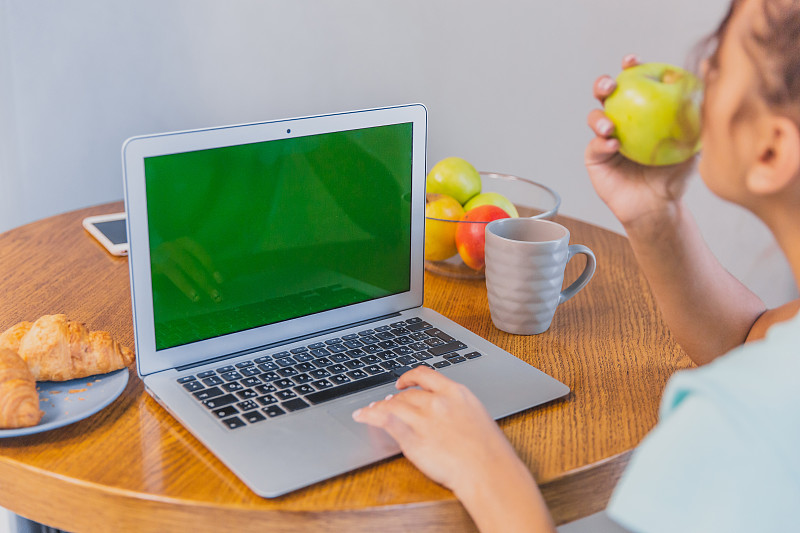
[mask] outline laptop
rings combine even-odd
[[[385,431],[353,422],[352,411],[394,392],[397,377],[414,366],[426,365],[471,388],[496,420],[568,394],[568,387],[423,305],[424,244],[427,110],[417,104],[135,137],[125,141],[122,151],[137,369],[147,391],[259,496],[273,498],[400,453],[399,447]]]

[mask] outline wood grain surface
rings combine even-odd
[[[70,426],[30,436],[0,439],[0,506],[50,526],[76,532],[135,531],[217,531],[221,527],[262,531],[439,532],[474,531],[474,525],[453,494],[427,479],[403,457],[393,458],[270,501],[256,496],[144,391],[133,367],[130,381],[122,395],[106,409]],[[455,280],[425,273],[425,304],[567,384],[572,391],[567,398],[501,420],[500,425],[537,480],[557,523],[570,521],[603,509],[634,448],[656,422],[659,399],[670,374],[691,364],[674,342],[659,315],[652,296],[624,236],[561,215],[555,219],[571,230],[571,242],[589,246],[596,254],[598,267],[593,281],[573,299],[559,307],[549,331],[537,336],[515,336],[498,331],[490,321],[484,281]],[[94,329],[108,330],[120,342],[134,347],[127,259],[110,256],[80,225],[85,216],[124,210],[121,202],[58,215],[0,234],[0,330],[44,314],[64,313]],[[585,259],[577,258],[568,265],[565,284],[576,278]]]

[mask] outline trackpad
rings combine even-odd
[[[400,453],[400,449],[396,442],[384,430],[354,421],[351,414],[356,410],[365,406],[374,401],[382,400],[388,395],[396,391],[390,387],[380,387],[374,390],[362,393],[347,401],[338,402],[327,410],[329,415],[338,421],[361,439],[369,443],[370,447],[382,456],[388,456]]]

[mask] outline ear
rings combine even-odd
[[[758,195],[767,195],[775,193],[783,189],[800,176],[800,131],[795,123],[791,119],[781,116],[771,115],[766,126],[766,134],[757,150],[756,160],[746,175],[746,185],[749,191]]]

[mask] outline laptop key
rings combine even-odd
[[[429,352],[425,351],[421,351],[414,354],[414,357],[420,361],[424,361],[432,358],[433,357]]]
[[[178,379],[177,382],[181,384],[187,383],[192,381],[196,381],[196,377],[192,375],[188,375],[190,376],[185,376]]]
[[[382,363],[379,366],[387,370],[393,370],[393,369],[402,367],[403,365],[394,360],[390,360]],[[367,371],[369,372],[369,367],[367,367]]]
[[[281,367],[287,367],[296,364],[296,361],[291,357],[281,357],[283,358],[276,359],[275,362]]]
[[[308,352],[308,348],[304,346],[299,347],[295,348],[289,350],[291,354],[297,354],[305,352]]]
[[[256,364],[252,361],[244,361],[235,364],[236,368],[241,369],[254,366]]]
[[[429,349],[429,353],[435,356],[443,355],[451,352],[467,348],[466,345],[459,341],[453,341],[437,346],[433,346]]]
[[[208,370],[210,371],[205,371],[197,374],[197,377],[201,379],[210,377],[216,375],[216,372],[213,370]]]
[[[448,358],[447,360],[452,364],[455,364],[460,363],[466,361],[466,358],[462,356],[458,355],[458,356]]]
[[[240,382],[243,386],[248,388],[252,387],[256,387],[262,383],[259,379],[253,377],[249,377],[240,381]]]
[[[243,390],[236,393],[236,396],[244,400],[249,399],[255,398],[259,395],[258,394],[257,392],[251,389],[247,389]]]
[[[249,411],[258,408],[258,404],[253,400],[246,400],[235,405],[242,411]]]
[[[474,359],[482,356],[482,354],[480,352],[475,351],[465,354],[465,357],[468,359]]]
[[[305,408],[309,407],[309,404],[299,398],[298,398],[283,402],[281,405],[290,411],[296,411]]]
[[[314,388],[307,384],[303,384],[296,387],[294,387],[294,391],[300,394],[301,394],[305,395],[316,391],[315,390]]]
[[[246,423],[238,417],[235,416],[233,417],[222,420],[222,423],[226,425],[230,429],[235,429],[240,428],[246,426]]]
[[[294,386],[294,382],[292,380],[285,378],[273,382],[274,385],[280,389],[285,389]]]
[[[325,379],[321,379],[312,383],[313,386],[319,390],[329,389],[333,387],[333,385],[329,380]]]
[[[198,391],[193,393],[196,399],[201,401],[223,395],[224,393],[220,388],[215,386]]]
[[[321,368],[322,368],[330,365],[334,363],[327,357],[323,357],[314,361],[313,363],[316,367]]]
[[[355,371],[348,372],[345,374],[351,378],[356,380],[368,377],[370,375],[368,374],[362,370],[353,370]]]
[[[357,360],[352,360],[344,363],[344,366],[352,370],[362,368],[367,364],[366,362]],[[381,361],[375,356],[367,356],[378,359],[376,361],[372,361],[368,364],[373,364]]]
[[[243,377],[239,372],[235,371],[230,371],[232,372],[228,372],[221,374],[222,378],[226,380],[227,381],[236,381],[244,378]]]
[[[316,369],[316,370],[309,372],[309,374],[312,378],[316,379],[320,379],[328,377],[331,375],[329,372],[323,369]]]
[[[260,394],[266,394],[274,392],[278,391],[276,390],[278,389],[271,384],[262,384],[264,385],[259,385],[255,387],[254,386],[254,390]]]
[[[242,415],[248,422],[252,424],[261,421],[266,420],[266,417],[260,413],[256,411],[250,411]]]
[[[379,374],[384,372],[384,370],[381,366],[377,365],[371,365],[364,368],[364,371],[371,375],[374,375]],[[401,365],[396,365],[399,366]]]
[[[261,364],[270,362],[274,359],[270,356],[269,355],[265,356],[261,356],[253,360],[257,364]]]
[[[304,373],[294,376],[292,379],[295,383],[300,384],[304,384],[313,381],[313,377],[312,379],[308,374]]]
[[[263,372],[268,372],[277,370],[279,368],[277,364],[273,361],[269,361],[258,365],[258,368]]]
[[[397,358],[396,361],[403,365],[409,365],[414,363],[417,362],[417,358],[411,355],[405,355]]]
[[[412,332],[416,332],[428,329],[432,327],[429,323],[423,321],[407,325],[405,328]]]
[[[236,382],[232,382],[230,383],[226,383],[222,385],[221,384],[221,388],[227,392],[231,392],[240,391],[244,389],[244,388],[240,383]]]
[[[261,409],[261,411],[271,418],[273,418],[285,414],[285,411],[276,405],[271,405],[267,407]]]
[[[201,382],[197,381],[191,381],[189,382],[183,383],[183,388],[190,392],[194,392],[204,388],[204,386]]]
[[[433,367],[438,369],[440,368],[443,368],[451,365],[450,364],[448,361],[444,360],[442,361],[434,362]]]
[[[347,347],[340,343],[341,344],[335,344],[328,347],[328,350],[332,353],[339,353],[347,351],[348,349]]]
[[[343,363],[348,361],[351,359],[347,356],[342,354],[335,354],[330,357],[330,359],[335,363]]]
[[[277,371],[278,374],[283,377],[291,377],[296,375],[300,373],[296,370],[297,369],[290,367],[286,367],[288,368],[283,368]]]
[[[217,373],[220,374],[233,371],[235,370],[235,367],[231,365],[227,365],[216,369]]]
[[[212,411],[218,418],[226,418],[233,415],[240,413],[233,405],[228,405]]]
[[[407,325],[408,324],[411,324],[418,323],[422,322],[422,319],[419,317],[411,317],[405,321]]]
[[[325,357],[331,354],[331,352],[325,348],[315,348],[317,349],[312,349],[310,353],[315,357]]]
[[[278,402],[278,400],[273,396],[269,394],[266,395],[258,398],[257,397],[257,402],[264,406],[266,406],[274,404]]]
[[[341,364],[335,364],[328,367],[326,367],[326,370],[334,374],[340,374],[347,371],[348,369],[347,367]]]
[[[374,335],[368,335],[366,336],[365,336],[360,339],[366,346],[364,348],[366,349],[368,345],[369,346],[375,344],[379,342],[379,339]]]
[[[351,382],[350,378],[345,375],[342,374],[338,374],[331,377],[330,380],[334,385],[341,385],[345,383]]]
[[[217,375],[202,379],[202,381],[205,385],[210,387],[222,384],[224,381],[219,377]]]
[[[219,408],[238,401],[238,399],[232,394],[225,394],[225,395],[205,400],[202,402],[206,407],[210,409],[214,409]]]
[[[308,352],[304,353],[302,353],[294,355],[293,358],[296,362],[300,363],[310,361],[314,359],[314,356],[310,355],[312,354]]]
[[[241,369],[240,372],[243,376],[248,377],[256,376],[262,372],[259,368],[255,367],[249,367],[247,368]]]
[[[387,372],[382,373],[335,387],[331,387],[308,395],[304,398],[314,404],[317,404],[336,399],[351,394],[379,386],[388,383],[394,382],[396,378],[393,373]]]
[[[275,393],[275,397],[279,400],[284,401],[292,398],[296,398],[297,396],[293,391],[289,390],[282,390]]]
[[[324,342],[316,342],[309,345],[308,344],[308,348],[312,350],[322,348],[326,347]]]
[[[267,372],[263,374],[262,374],[258,377],[264,382],[271,382],[280,379],[280,376],[275,372]]]
[[[359,338],[359,334],[357,333],[352,333],[354,334],[350,334],[342,336],[342,339],[345,341],[353,340]]]
[[[294,368],[299,372],[304,373],[304,372],[308,372],[315,369],[316,367],[312,364],[308,362],[302,362],[304,363],[297,364]]]

